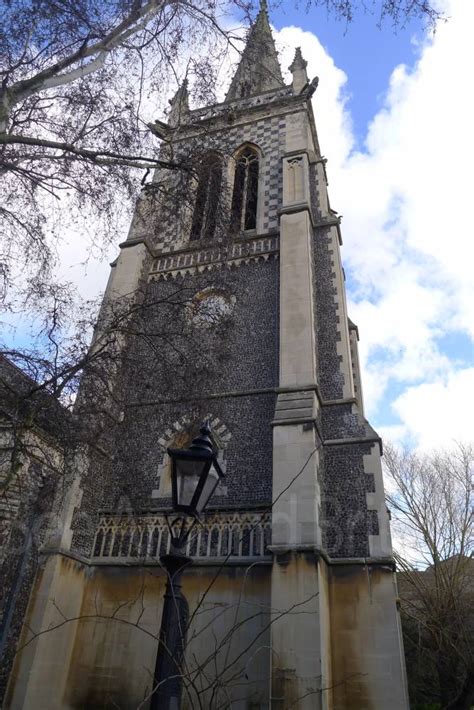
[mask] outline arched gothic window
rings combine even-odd
[[[213,237],[216,225],[217,211],[222,181],[222,163],[221,156],[214,152],[209,152],[202,159],[200,164],[197,191],[190,238],[192,240],[205,239],[209,240]]]
[[[257,220],[258,183],[259,169],[259,156],[257,151],[250,146],[246,146],[238,155],[236,161],[231,213],[231,222],[233,231],[241,231],[255,229]]]

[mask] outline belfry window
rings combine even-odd
[[[220,155],[211,151],[205,155],[201,161],[199,172],[197,191],[190,238],[192,240],[205,239],[209,240],[213,237],[216,225],[217,211],[222,181],[222,161]]]
[[[247,146],[237,155],[232,199],[231,218],[232,229],[235,231],[242,231],[255,229],[257,220],[258,184],[259,168],[259,157],[257,152],[254,148]]]

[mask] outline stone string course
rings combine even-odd
[[[189,251],[179,254],[165,255],[154,260],[148,277],[156,279],[163,275],[172,273],[173,276],[191,274],[201,271],[207,270],[211,267],[232,266],[236,266],[260,259],[266,260],[271,256],[276,256],[279,248],[277,236],[261,238],[235,243],[227,247],[218,247],[201,250]]]

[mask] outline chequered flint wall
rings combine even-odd
[[[263,226],[263,233],[278,229],[278,209],[281,203],[282,190],[281,157],[285,142],[286,124],[286,116],[275,116],[264,118],[240,125],[232,125],[216,132],[205,131],[196,138],[184,140],[176,145],[176,158],[189,161],[194,155],[198,156],[208,150],[216,150],[222,154],[224,166],[223,174],[224,178],[223,192],[226,188],[225,177],[227,172],[226,167],[237,149],[248,141],[255,144],[263,154],[263,160],[260,166],[260,179],[263,183],[263,205],[264,209]],[[158,253],[171,252],[189,247],[189,225],[187,230],[181,228],[179,209],[178,205],[170,203],[168,208],[163,204],[156,219],[151,241]],[[225,241],[228,215],[224,214],[224,223],[221,230],[217,229],[217,235],[221,232],[221,236]],[[222,201],[219,209],[222,210]]]

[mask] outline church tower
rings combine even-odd
[[[209,421],[225,475],[186,551],[194,560],[182,581],[189,608],[182,708],[235,708],[239,710],[403,710],[408,707],[388,515],[384,501],[380,439],[364,417],[357,348],[358,330],[348,317],[342,264],[340,219],[329,205],[325,161],[320,150],[312,105],[317,79],[310,80],[299,48],[291,65],[292,83],[285,86],[263,2],[224,102],[191,111],[185,83],[173,99],[167,123],[157,122],[150,128],[162,141],[162,155],[184,169],[158,171],[139,202],[130,232],[113,266],[93,347],[100,350],[102,334],[125,305],[130,309],[114,346],[120,350],[111,378],[108,416],[101,414],[100,438],[78,461],[32,592],[22,642],[31,640],[31,630],[54,629],[33,639],[17,657],[10,681],[6,708],[45,710],[73,708],[148,708],[161,615],[164,578],[158,557],[170,547],[164,514],[171,502],[169,447],[186,447],[204,419]],[[77,408],[86,410],[92,387],[85,385]]]

